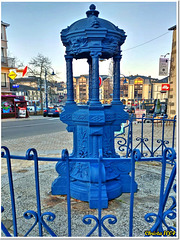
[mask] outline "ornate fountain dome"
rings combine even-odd
[[[66,53],[72,56],[77,59],[84,58],[88,58],[90,53],[93,51],[101,52],[101,57],[106,59],[110,58],[115,55],[120,50],[120,46],[125,42],[126,36],[124,30],[120,29],[112,23],[104,19],[98,17],[99,13],[96,9],[96,5],[92,4],[91,3],[90,8],[91,9],[86,12],[87,18],[82,19],[75,22],[70,26],[65,29],[61,31],[61,37],[63,44],[66,48]]]

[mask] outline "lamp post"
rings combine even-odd
[[[120,77],[122,75],[124,79],[123,84],[123,88],[122,89],[123,93],[123,97],[122,97],[124,100],[124,84],[127,83],[126,78],[127,77],[123,74],[120,74]],[[126,99],[125,102],[126,104]]]
[[[47,81],[47,70],[45,67],[45,94],[46,104],[46,108],[48,114],[48,88],[47,84],[48,86]],[[51,68],[53,71],[51,75],[54,76],[55,74],[53,69]]]

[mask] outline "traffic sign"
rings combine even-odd
[[[15,85],[14,83],[13,88],[18,88],[20,86],[16,84]]]
[[[99,86],[101,86],[102,82],[102,78],[100,76],[99,78]]]
[[[13,71],[11,71],[8,76],[10,78],[13,80],[16,78],[17,74]]]

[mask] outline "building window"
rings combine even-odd
[[[1,48],[1,57],[4,57],[4,48]]]
[[[1,40],[5,40],[5,29],[6,28],[2,27],[1,36]]]
[[[134,87],[134,98],[141,99],[142,99],[142,85],[139,84],[135,84]]]
[[[6,79],[6,74],[5,73],[1,73],[1,87],[6,87],[7,86]]]
[[[161,91],[161,86],[158,86],[158,91]]]

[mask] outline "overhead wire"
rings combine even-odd
[[[123,50],[121,51],[123,52],[136,48],[144,45],[159,38],[171,32],[169,32],[169,31],[157,37],[143,43],[133,47]]]

